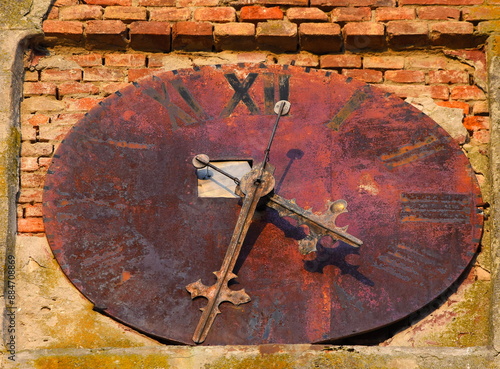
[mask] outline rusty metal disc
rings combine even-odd
[[[224,302],[204,345],[321,342],[364,332],[392,323],[423,307],[447,289],[460,275],[472,259],[481,235],[482,217],[476,209],[481,200],[474,174],[457,144],[428,117],[396,97],[362,83],[331,72],[290,66],[233,65],[213,66],[166,72],[140,81],[107,98],[77,123],[57,150],[47,176],[44,197],[44,216],[47,236],[54,254],[67,276],[89,300],[108,315],[149,335],[189,345],[206,299],[191,299],[185,287],[200,278],[206,286],[214,282],[213,272],[219,269],[241,207],[238,198],[198,197],[197,176],[191,161],[195,155],[205,153],[213,160],[245,160],[260,163],[275,119],[274,104],[281,99],[291,101],[290,113],[282,118],[270,153],[276,181],[275,192],[304,209],[320,214],[335,200],[345,200],[348,211],[337,218],[337,226],[348,226],[348,232],[364,242],[359,249],[325,237],[315,245],[316,251],[304,256],[298,249],[299,240],[306,238],[309,230],[269,207],[258,208],[234,271],[238,276],[231,288],[245,289],[252,301],[238,306]]]

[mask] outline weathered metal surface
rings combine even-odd
[[[319,342],[355,334],[392,323],[429,303],[455,281],[471,261],[481,234],[482,218],[476,207],[481,201],[474,175],[459,147],[432,120],[399,99],[357,81],[325,71],[282,66],[207,66],[170,72],[141,81],[104,100],[75,126],[57,151],[47,177],[44,198],[44,214],[48,240],[64,272],[91,302],[114,318],[151,335],[189,345],[206,298],[192,300],[184,287],[200,277],[206,286],[215,283],[212,272],[219,269],[241,208],[238,199],[197,197],[197,176],[191,162],[194,155],[206,152],[213,160],[261,160],[273,122],[275,101],[286,99],[293,104],[289,115],[282,118],[270,155],[276,181],[275,192],[287,200],[295,199],[299,207],[321,215],[327,211],[328,202],[344,198],[350,210],[337,216],[337,226],[349,226],[349,232],[364,242],[359,248],[324,237],[317,243],[315,252],[302,256],[297,244],[309,234],[308,228],[268,207],[258,207],[233,272],[239,276],[233,290],[244,288],[253,300],[243,305],[220,304],[221,311],[203,344],[243,344]]]

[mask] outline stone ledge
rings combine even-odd
[[[123,369],[143,367],[196,369],[251,368],[291,368],[298,369],[316,367],[329,367],[353,369],[357,368],[378,367],[393,369],[441,368],[445,367],[456,368],[489,368],[498,367],[500,360],[496,357],[498,353],[485,347],[475,347],[459,349],[447,348],[400,348],[312,345],[263,345],[259,346],[236,346],[198,347],[174,346],[89,350],[90,349],[70,349],[40,350],[19,352],[16,364],[22,367],[35,367],[41,369],[63,369],[82,367],[119,367]]]

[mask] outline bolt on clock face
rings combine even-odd
[[[193,344],[193,334],[208,298],[192,298],[186,287],[199,279],[207,287],[217,282],[213,272],[220,270],[248,193],[236,191],[237,197],[200,196],[199,175],[191,162],[196,155],[206,154],[214,165],[230,161],[249,163],[249,170],[265,160],[265,151],[276,117],[275,104],[282,99],[291,102],[290,112],[280,120],[269,155],[274,181],[273,191],[262,196],[252,216],[232,272],[238,277],[230,280],[227,288],[233,291],[245,290],[252,300],[238,305],[223,301],[203,345],[324,342],[373,330],[401,319],[432,301],[456,280],[472,260],[481,236],[482,217],[478,210],[481,200],[474,174],[457,144],[432,120],[398,98],[367,85],[328,71],[277,65],[232,65],[204,67],[167,72],[139,81],[104,100],[78,123],[59,146],[47,176],[44,197],[44,216],[48,241],[65,274],[98,310],[142,332],[173,342]],[[341,240],[335,232],[352,236]]]

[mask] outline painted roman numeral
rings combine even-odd
[[[398,244],[396,245],[391,245],[386,253],[379,255],[373,265],[376,268],[384,271],[403,281],[419,280],[422,273],[422,267],[444,275],[447,271],[443,266],[442,260],[443,256],[432,250],[425,248],[417,248],[404,244]]]
[[[380,155],[380,160],[390,169],[408,164],[436,153],[446,148],[446,144],[449,139],[445,137],[439,139],[432,134],[414,143],[404,145],[389,153]]]
[[[234,73],[229,73],[224,76],[234,91],[233,95],[222,111],[220,117],[225,118],[231,115],[240,102],[244,104],[252,115],[261,114],[261,111],[248,92],[258,77],[263,80],[264,106],[264,114],[274,114],[274,105],[278,100],[289,100],[289,83],[290,75],[277,75],[279,99],[275,99],[276,91],[276,81],[275,74],[269,73],[249,73],[243,81],[240,81]]]
[[[337,283],[333,283],[334,293],[335,295],[334,299],[341,305],[343,309],[350,309],[354,308],[360,311],[364,311],[364,307],[358,296],[354,295],[347,291],[343,288]]]
[[[180,107],[174,103],[172,101],[166,86],[164,82],[159,78],[153,75],[152,79],[161,83],[157,88],[149,87],[144,89],[143,93],[155,100],[167,110],[172,129],[173,130],[178,129],[180,124],[187,126],[202,120],[210,119],[203,109],[184,85],[181,80],[172,80],[170,83],[188,105],[194,114],[194,116],[190,115]],[[137,88],[140,84],[134,83]]]
[[[417,222],[462,223],[470,223],[470,210],[468,198],[467,194],[447,194],[425,193],[403,193],[401,196],[401,211],[400,216],[401,222]]]
[[[241,100],[246,106],[249,110],[251,114],[260,114],[260,111],[250,96],[248,92],[250,88],[255,81],[259,74],[257,73],[249,73],[243,82],[238,79],[234,73],[225,74],[225,77],[235,92],[230,100],[221,113],[222,118],[228,117],[234,110]]]
[[[357,110],[360,108],[363,103],[370,95],[370,86],[366,86],[362,89],[356,90],[354,94],[350,98],[329,122],[325,123],[327,127],[335,131],[339,130],[344,122]]]

